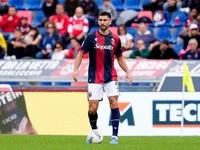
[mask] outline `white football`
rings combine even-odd
[[[101,143],[103,140],[103,135],[101,131],[97,129],[93,130],[92,130],[88,133],[87,140],[91,143]]]

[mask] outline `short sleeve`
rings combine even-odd
[[[115,51],[116,58],[117,57],[123,56],[122,55],[121,42],[121,40],[119,39],[116,50]]]
[[[82,44],[80,52],[84,53],[85,54],[89,52],[90,46],[91,45],[90,42],[90,36],[86,36]]]
[[[127,40],[133,40],[133,36],[131,34],[127,33],[126,36]]]

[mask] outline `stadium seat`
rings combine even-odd
[[[112,4],[115,6],[116,10],[121,11],[125,9],[122,7],[122,5],[123,1],[121,0],[111,0]]]
[[[184,45],[182,44],[178,44],[180,45],[174,45],[173,48],[176,54],[179,55],[180,50],[184,48]]]
[[[129,33],[134,37],[137,32],[137,29],[132,27],[127,27],[127,32]]]
[[[48,33],[47,32],[47,31],[45,27],[40,27],[39,33],[42,34]]]
[[[95,26],[94,26],[90,28],[89,33],[90,33],[99,29],[99,27]]]
[[[98,6],[99,10],[103,5],[103,0],[96,0],[96,2]]]
[[[139,5],[139,0],[124,0],[123,5],[124,10],[125,9],[129,9],[140,10],[141,9]]]
[[[165,39],[169,40],[170,42],[171,36],[170,31],[168,27],[160,27],[160,29],[159,27],[155,36],[161,41]]]
[[[142,9],[143,7],[143,5],[147,3],[151,2],[151,0],[140,0],[140,5]]]
[[[41,21],[44,17],[45,19],[45,16],[43,12],[44,11],[38,11],[35,13],[35,17],[34,17],[32,22],[31,25],[34,26],[40,26],[41,25]]]
[[[65,2],[65,0],[59,0],[60,5],[61,4],[64,4]]]
[[[173,13],[170,21],[167,25],[167,26],[174,27],[178,27],[183,26],[183,24],[187,19],[187,17],[185,13],[180,11],[174,11]],[[179,19],[179,24],[177,24],[175,23],[175,19],[178,15]]]
[[[43,86],[52,85],[52,82],[39,82],[39,85]]]
[[[22,6],[22,9],[29,10],[37,10],[41,9],[40,6],[40,0],[24,0],[24,2]]]
[[[15,6],[16,9],[20,9],[22,6],[22,0],[8,0],[8,6]]]
[[[148,29],[153,35],[154,33],[153,28],[152,27],[148,27]]]
[[[27,10],[20,10],[17,12],[17,16],[22,17],[24,16],[27,17],[27,23],[30,24],[31,24],[32,20],[31,12]]]
[[[137,18],[147,17],[148,18],[152,21],[153,19],[153,15],[152,11],[139,11]]]
[[[18,82],[3,82],[3,84],[15,85],[19,85]]]
[[[70,82],[55,82],[55,84],[53,85],[58,86],[66,86],[70,85]]]
[[[174,30],[173,34],[170,40],[170,43],[176,44],[177,40],[179,34],[182,29],[181,27],[176,27]]]
[[[111,32],[117,34],[118,27],[111,27],[109,28]]]

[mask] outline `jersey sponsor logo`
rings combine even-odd
[[[159,128],[160,127],[181,127],[182,113],[182,102],[181,100],[177,101],[178,100],[172,101],[161,100],[157,101],[153,101],[153,127]],[[184,117],[183,115],[184,121],[184,127],[200,127],[200,100],[198,101],[194,100],[196,101],[185,101],[184,112]]]
[[[97,49],[104,50],[102,49],[109,50],[113,50],[113,46],[111,45],[104,45],[96,44],[94,48]]]
[[[132,104],[131,106],[130,102],[119,102],[118,104],[120,111],[120,122],[122,123],[126,120],[127,120],[128,126],[133,126],[135,125],[133,112],[132,108]],[[109,126],[110,126],[112,125],[111,120],[111,115],[110,113],[110,117]]]

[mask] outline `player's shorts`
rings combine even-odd
[[[114,96],[118,96],[120,95],[119,92],[118,82],[116,81],[112,81],[104,84],[99,84],[89,83],[88,86],[88,100],[103,100],[103,93],[105,90],[105,92],[107,96],[107,97]]]

